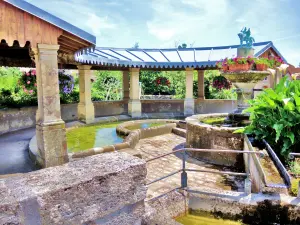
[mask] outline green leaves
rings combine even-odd
[[[291,151],[296,151],[300,152],[300,142],[299,138],[300,132],[300,81],[289,81],[287,77],[283,77],[274,90],[267,89],[255,99],[249,102],[250,106],[245,112],[250,113],[251,124],[245,128],[243,132],[247,134],[254,134],[257,139],[265,139],[280,156],[286,158]]]

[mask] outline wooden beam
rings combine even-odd
[[[77,49],[81,49],[87,46],[85,45],[83,45],[73,41],[65,37],[61,36],[58,38],[58,42],[63,43],[66,45],[77,48]]]
[[[66,53],[74,54],[74,51],[67,49],[61,46],[59,50],[60,51]]]
[[[75,52],[78,50],[77,48],[66,45],[63,43],[58,43],[59,45],[67,49],[71,50]]]
[[[62,36],[67,38],[80,44],[85,46],[86,47],[91,46],[92,44],[82,39],[78,38],[75,36],[71,34],[64,31],[63,30]]]

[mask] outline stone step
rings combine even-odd
[[[179,121],[176,125],[177,127],[182,129],[186,129],[186,121],[180,120],[182,121]]]
[[[181,128],[175,127],[177,128],[173,128],[172,130],[172,134],[173,133],[179,136],[186,138],[186,130]]]

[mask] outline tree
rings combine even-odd
[[[120,100],[122,96],[122,94],[120,90],[122,89],[122,73],[118,71],[97,71],[96,74],[97,80],[93,83],[92,88],[92,99],[93,101],[102,100],[106,101],[111,100]]]

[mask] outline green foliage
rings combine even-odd
[[[300,161],[298,160],[294,160],[296,161],[293,161],[289,163],[290,171],[294,174],[299,176],[300,174]]]
[[[285,76],[274,89],[266,89],[255,99],[250,101],[250,107],[244,111],[250,113],[251,124],[245,128],[244,132],[248,134],[254,134],[257,139],[265,139],[272,147],[282,159],[287,159],[289,152],[300,152],[300,139],[298,138],[300,134],[300,81],[289,81]]]
[[[220,72],[216,70],[209,70],[205,72],[205,98],[208,99],[236,99],[236,93],[232,91],[234,90],[232,89],[223,89],[219,90],[219,89],[213,87],[213,83],[216,78],[219,77],[220,77]]]
[[[267,58],[257,58],[253,61],[255,61],[255,64],[259,64],[268,65],[266,66],[271,67],[270,60]]]
[[[106,101],[111,100],[109,101],[120,100],[122,97],[122,73],[118,71],[97,71],[96,74],[97,79],[96,80],[92,85],[92,100],[94,101],[98,101],[103,100],[101,101]]]
[[[3,67],[0,67],[0,90],[2,89],[9,90],[12,92],[18,91],[19,87],[18,86],[18,81],[22,74],[19,69],[15,68],[9,68],[7,69]]]
[[[298,192],[299,182],[300,182],[300,178],[296,179],[292,179],[290,193],[292,196],[297,196]]]

